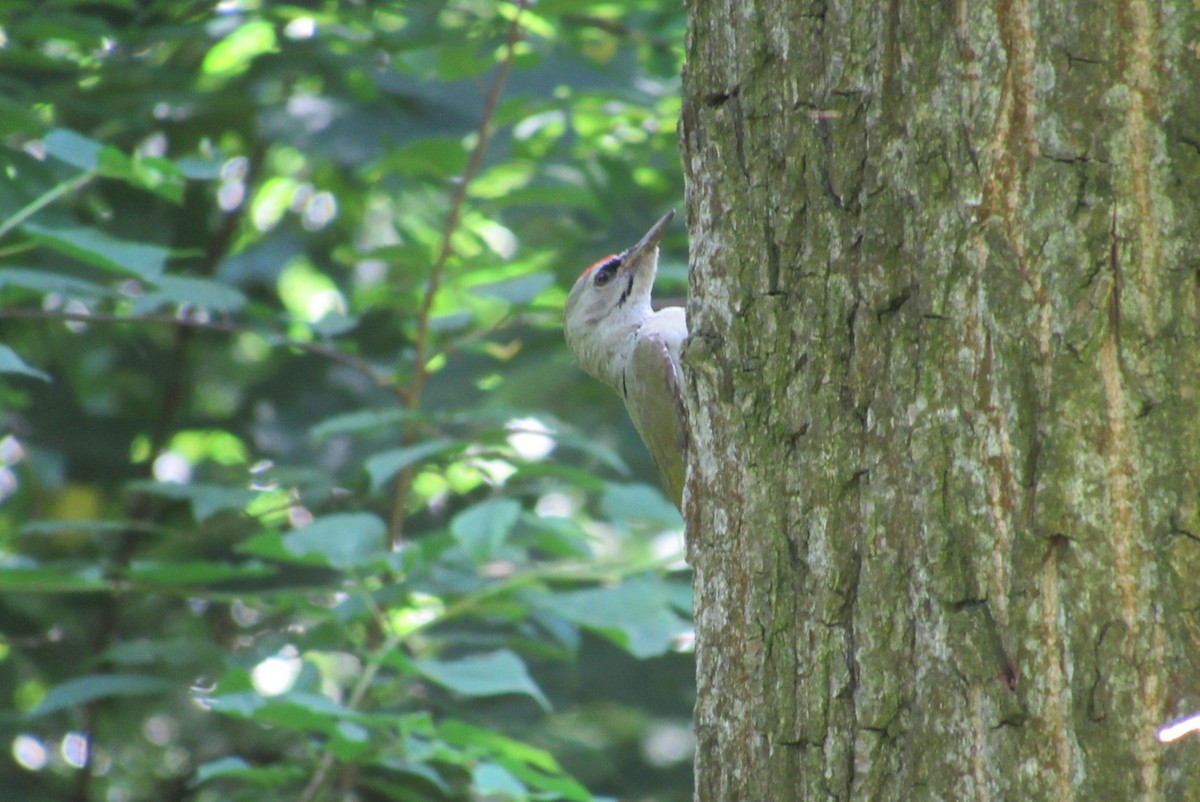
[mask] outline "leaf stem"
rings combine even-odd
[[[97,176],[97,171],[89,170],[74,177],[61,182],[19,210],[12,216],[0,224],[0,239],[46,207],[63,197],[81,188]]]

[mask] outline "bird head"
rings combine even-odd
[[[650,299],[657,267],[658,245],[675,214],[673,209],[655,223],[639,242],[622,252],[605,258],[593,264],[580,275],[569,294],[565,307],[564,328],[569,345],[576,351],[575,343],[596,337],[598,328],[622,328],[626,323],[635,324],[650,311]]]
[[[673,209],[655,223],[639,242],[622,252],[596,262],[580,275],[569,294],[564,311],[564,332],[568,346],[584,371],[616,387],[624,359],[631,344],[630,336],[652,312],[650,300],[657,267],[658,245],[675,214]]]

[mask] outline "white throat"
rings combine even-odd
[[[579,365],[584,371],[620,391],[620,385],[626,365],[637,342],[641,327],[654,313],[650,306],[649,298],[635,299],[630,297],[624,305],[608,310],[607,314],[596,320],[571,321],[565,332],[567,342]]]

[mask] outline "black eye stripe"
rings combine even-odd
[[[596,269],[595,278],[595,284],[600,287],[604,286],[614,277],[616,270],[619,266],[621,261],[619,257],[613,257],[602,264]]]

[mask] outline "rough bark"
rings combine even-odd
[[[681,131],[692,254],[686,384],[693,435],[686,503],[698,632],[697,800],[1148,800],[1200,798],[1197,741],[1158,744],[1156,726],[1200,707],[1200,65],[1200,12],[1191,0],[908,2],[692,0]]]

